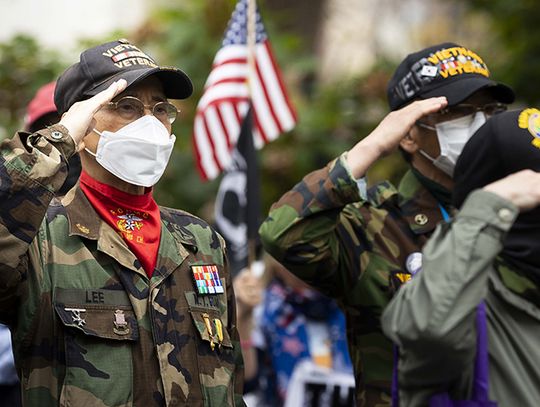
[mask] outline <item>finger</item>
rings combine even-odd
[[[111,101],[114,97],[123,91],[127,87],[127,83],[125,79],[121,79],[114,82],[106,89],[95,95],[87,101],[91,104],[94,113],[96,112],[107,103]]]
[[[447,106],[448,103],[446,97],[435,97],[437,98],[432,98],[425,100],[425,102],[422,106],[423,109],[425,114],[433,113]]]
[[[415,104],[417,109],[426,114],[435,112],[439,110],[447,105],[447,101],[446,97],[435,97],[419,101]]]
[[[84,150],[86,146],[85,145],[84,141],[81,141],[78,145],[77,149],[77,153],[78,151],[79,153]]]
[[[414,122],[420,118],[426,115],[434,113],[444,108],[447,104],[447,99],[444,97],[437,97],[423,100],[417,101],[403,108],[403,118],[407,117],[407,120],[411,120]]]

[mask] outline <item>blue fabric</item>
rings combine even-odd
[[[18,383],[18,378],[15,367],[14,363],[11,340],[11,334],[9,329],[4,325],[0,324],[0,385],[12,385]]]
[[[472,395],[469,400],[451,400],[447,392],[434,395],[430,400],[429,407],[497,407],[497,403],[489,400],[489,370],[488,349],[487,320],[485,307],[485,303],[482,301],[477,308],[476,322],[477,334],[477,342]]]
[[[444,221],[448,222],[450,219],[450,217],[447,211],[441,203],[439,203],[439,207],[444,220]]]
[[[270,367],[275,375],[276,380],[264,392],[269,405],[280,405],[285,398],[287,386],[297,363],[304,359],[311,359],[309,348],[306,324],[309,320],[326,323],[329,327],[333,366],[334,370],[353,373],[352,364],[348,351],[345,317],[334,301],[312,290],[296,291],[284,286],[279,280],[274,280],[268,287],[265,293],[264,309],[260,326],[265,338]],[[278,399],[271,403],[268,398],[275,397],[277,392]],[[272,383],[267,377],[263,382]]]
[[[439,393],[432,396],[429,401],[429,407],[497,407],[497,403],[489,400],[489,370],[488,347],[487,318],[486,315],[485,304],[483,301],[477,307],[476,323],[477,333],[477,342],[473,384],[472,395],[470,399],[466,400],[452,400],[447,392]],[[398,370],[399,348],[394,345],[394,365],[392,383],[392,407],[399,407],[399,386],[397,374]]]

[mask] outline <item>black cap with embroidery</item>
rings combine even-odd
[[[513,90],[505,85],[491,80],[489,70],[482,58],[472,51],[455,43],[442,43],[408,55],[397,68],[387,87],[387,98],[391,110],[396,110],[416,99],[424,99],[432,97],[446,96],[449,107],[460,103],[477,91],[483,88],[490,88],[495,99],[499,102],[509,104],[513,102],[515,98]]]
[[[93,96],[105,89],[115,81],[125,78],[128,87],[152,75],[158,78],[163,84],[165,96],[172,99],[184,99],[190,96],[193,90],[192,82],[182,70],[172,67],[161,67],[157,65],[154,59],[126,40],[119,40],[100,45],[86,50],[81,53],[79,62],[69,67],[58,79],[55,91],[54,100],[59,113],[63,114],[75,103]]]
[[[521,110],[504,112],[493,116],[469,139],[457,161],[454,174],[453,204],[457,208],[464,207],[467,196],[473,191],[516,172],[527,169],[540,173],[540,110],[533,107]],[[502,241],[503,248],[498,255],[509,265],[510,269],[534,283],[531,288],[536,294],[540,285],[540,243],[539,237],[540,225],[540,205],[535,208],[520,212]],[[513,218],[512,213],[506,209],[507,205],[498,204],[496,210],[498,221],[507,222]],[[498,228],[497,223],[491,223]]]
[[[472,191],[520,170],[529,169],[540,172],[540,110],[533,107],[521,110],[514,110],[494,115],[469,139],[456,163],[454,174],[453,205],[458,208],[462,205],[467,195]]]

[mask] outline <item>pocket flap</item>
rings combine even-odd
[[[54,298],[54,306],[57,314],[65,326],[77,329],[88,335],[106,339],[119,340],[129,340],[134,341],[138,340],[138,324],[132,306],[126,293],[119,290],[107,290],[97,289],[93,290],[77,289],[68,289],[56,288]]]
[[[225,326],[222,323],[218,310],[190,306],[190,310],[189,310],[195,326],[200,335],[201,339],[217,345],[221,344],[223,346],[231,348],[233,347],[228,333]]]

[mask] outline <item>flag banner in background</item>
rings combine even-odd
[[[253,111],[254,128],[252,133],[255,147],[259,149],[269,142],[277,138],[279,134],[291,130],[296,122],[296,115],[286,91],[258,10],[255,17],[255,43],[252,65],[248,61],[248,0],[239,0],[229,22],[221,47],[215,57],[211,72],[206,82],[203,94],[198,104],[194,122],[193,141],[198,168],[202,178],[206,180],[212,180],[231,164],[233,150],[239,137],[241,125],[251,103]]]
[[[225,239],[227,243],[230,266],[234,277],[244,268],[248,266],[248,254],[249,246],[248,242],[250,238],[254,244],[258,244],[258,235],[260,208],[260,185],[258,177],[259,173],[257,159],[252,136],[253,120],[252,109],[249,109],[242,124],[239,138],[236,147],[233,151],[231,164],[224,173],[217,193],[215,205],[215,221],[217,229]]]

